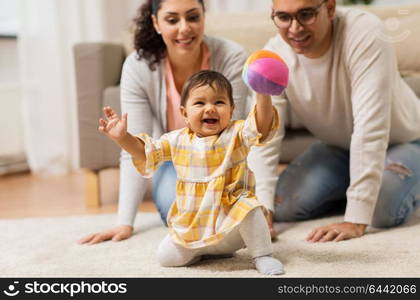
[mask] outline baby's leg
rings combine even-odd
[[[199,250],[199,252],[203,259],[210,259],[229,258],[233,257],[236,251],[245,247],[243,240],[239,232],[239,228],[237,227],[230,232],[225,238],[215,245],[208,246]]]
[[[241,224],[239,230],[245,244],[255,261],[256,267],[259,272],[268,275],[278,275],[284,273],[283,266],[280,261],[272,257],[272,247],[269,229],[265,218],[261,208],[257,208],[248,213],[248,214]]]
[[[169,234],[162,240],[159,246],[157,253],[158,259],[162,267],[180,267],[190,265],[200,260],[200,257],[195,249],[191,249],[185,248],[173,242]]]

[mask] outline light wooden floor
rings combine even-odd
[[[68,175],[48,177],[42,177],[34,176],[29,173],[23,173],[12,175],[0,176],[0,219],[13,218],[41,217],[62,216],[91,214],[112,213],[117,211],[118,187],[118,170],[114,169],[111,169],[101,172],[101,179],[103,183],[101,187],[102,199],[103,204],[99,209],[85,208],[84,190],[84,177],[82,171],[78,171]],[[153,202],[145,200],[139,208],[140,211],[156,212]]]

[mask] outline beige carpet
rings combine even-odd
[[[234,258],[208,261],[186,268],[163,268],[159,266],[155,254],[159,241],[165,236],[166,228],[162,226],[157,213],[139,213],[136,234],[130,239],[119,243],[109,242],[92,246],[77,245],[76,240],[86,234],[101,229],[108,228],[115,220],[115,215],[86,216],[57,218],[7,220],[0,220],[0,277],[260,277],[253,267],[250,257],[245,250],[240,250]],[[285,227],[274,245],[275,254],[285,265],[286,277],[420,277],[420,217],[413,217],[406,225],[386,231],[372,231],[361,238],[338,243],[310,244],[304,241],[308,232],[315,226],[341,221],[341,217],[330,217],[322,219],[291,224]]]

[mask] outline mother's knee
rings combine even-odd
[[[176,176],[175,171],[172,165],[166,162],[158,171],[154,178],[152,193],[152,197],[157,208],[160,214],[161,218],[166,226],[166,219],[169,211],[175,199],[176,195],[175,191],[176,189]]]

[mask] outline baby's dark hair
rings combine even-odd
[[[138,55],[138,59],[144,58],[148,61],[148,65],[151,70],[155,70],[158,63],[165,57],[166,51],[166,46],[161,36],[155,30],[152,19],[153,14],[156,18],[161,5],[164,0],[148,0],[142,5],[141,5],[137,12],[137,16],[133,20],[134,24],[134,48]],[[197,0],[202,6],[205,12],[205,7],[204,0]]]
[[[202,70],[192,75],[185,83],[182,90],[181,97],[181,106],[185,106],[186,103],[189,97],[190,92],[194,89],[203,86],[209,86],[216,90],[220,90],[225,91],[228,96],[230,104],[232,107],[234,104],[232,92],[232,88],[231,84],[227,78],[222,74],[218,72],[209,70]]]

